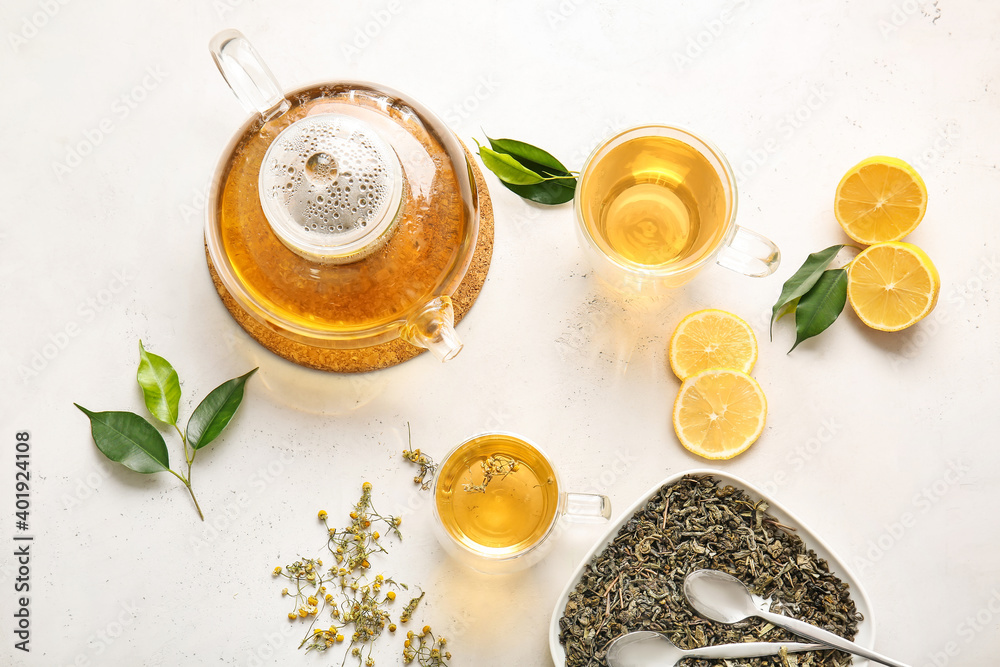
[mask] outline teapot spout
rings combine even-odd
[[[443,362],[453,359],[464,347],[454,328],[454,312],[451,299],[446,295],[431,300],[419,311],[410,317],[400,331],[400,337],[412,345],[427,349],[439,360]]]

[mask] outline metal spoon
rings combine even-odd
[[[753,603],[750,593],[742,582],[728,574],[715,570],[696,570],[687,575],[684,582],[684,592],[688,601],[699,614],[713,621],[730,624],[755,616],[763,619],[775,626],[783,628],[803,637],[852,654],[858,655],[891,667],[909,667],[903,663],[888,658],[832,633],[805,622],[778,614],[757,609]]]
[[[754,657],[778,655],[783,647],[790,653],[796,653],[817,650],[828,650],[827,646],[820,644],[780,643],[757,642],[709,646],[690,650],[680,649],[661,633],[650,631],[635,631],[616,638],[610,645],[606,655],[606,659],[610,667],[673,667],[686,658],[702,658],[709,659]]]

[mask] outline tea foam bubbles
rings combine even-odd
[[[321,114],[303,119],[286,128],[269,147],[262,166],[259,184],[261,202],[274,230],[283,236],[278,228],[294,225],[313,238],[310,242],[325,245],[348,243],[364,235],[367,228],[393,213],[398,205],[401,175],[398,159],[391,148],[364,123],[351,117],[337,114]]]

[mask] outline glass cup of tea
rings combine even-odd
[[[604,522],[611,517],[610,499],[603,495],[564,492],[552,462],[536,445],[517,435],[503,432],[489,432],[474,436],[452,449],[439,466],[434,483],[434,531],[442,546],[455,558],[476,570],[490,574],[511,573],[530,567],[542,558],[561,519],[586,522]]]
[[[736,225],[737,195],[735,179],[728,161],[714,145],[681,128],[663,125],[644,125],[620,132],[600,144],[589,157],[579,177],[574,202],[580,237],[600,275],[613,286],[628,293],[655,294],[683,285],[713,261],[725,267],[758,278],[774,273],[780,261],[780,251],[774,243],[757,233]]]

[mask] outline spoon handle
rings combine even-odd
[[[808,623],[781,615],[765,611],[759,611],[756,615],[774,625],[788,630],[803,637],[852,654],[860,656],[891,667],[910,667],[905,664],[891,659],[864,648],[855,643],[830,632]]]
[[[798,653],[817,650],[828,650],[829,647],[824,644],[812,644],[781,642],[749,642],[743,643],[708,646],[684,651],[684,657],[713,659],[722,658],[742,658],[778,655],[783,647],[789,653]]]

